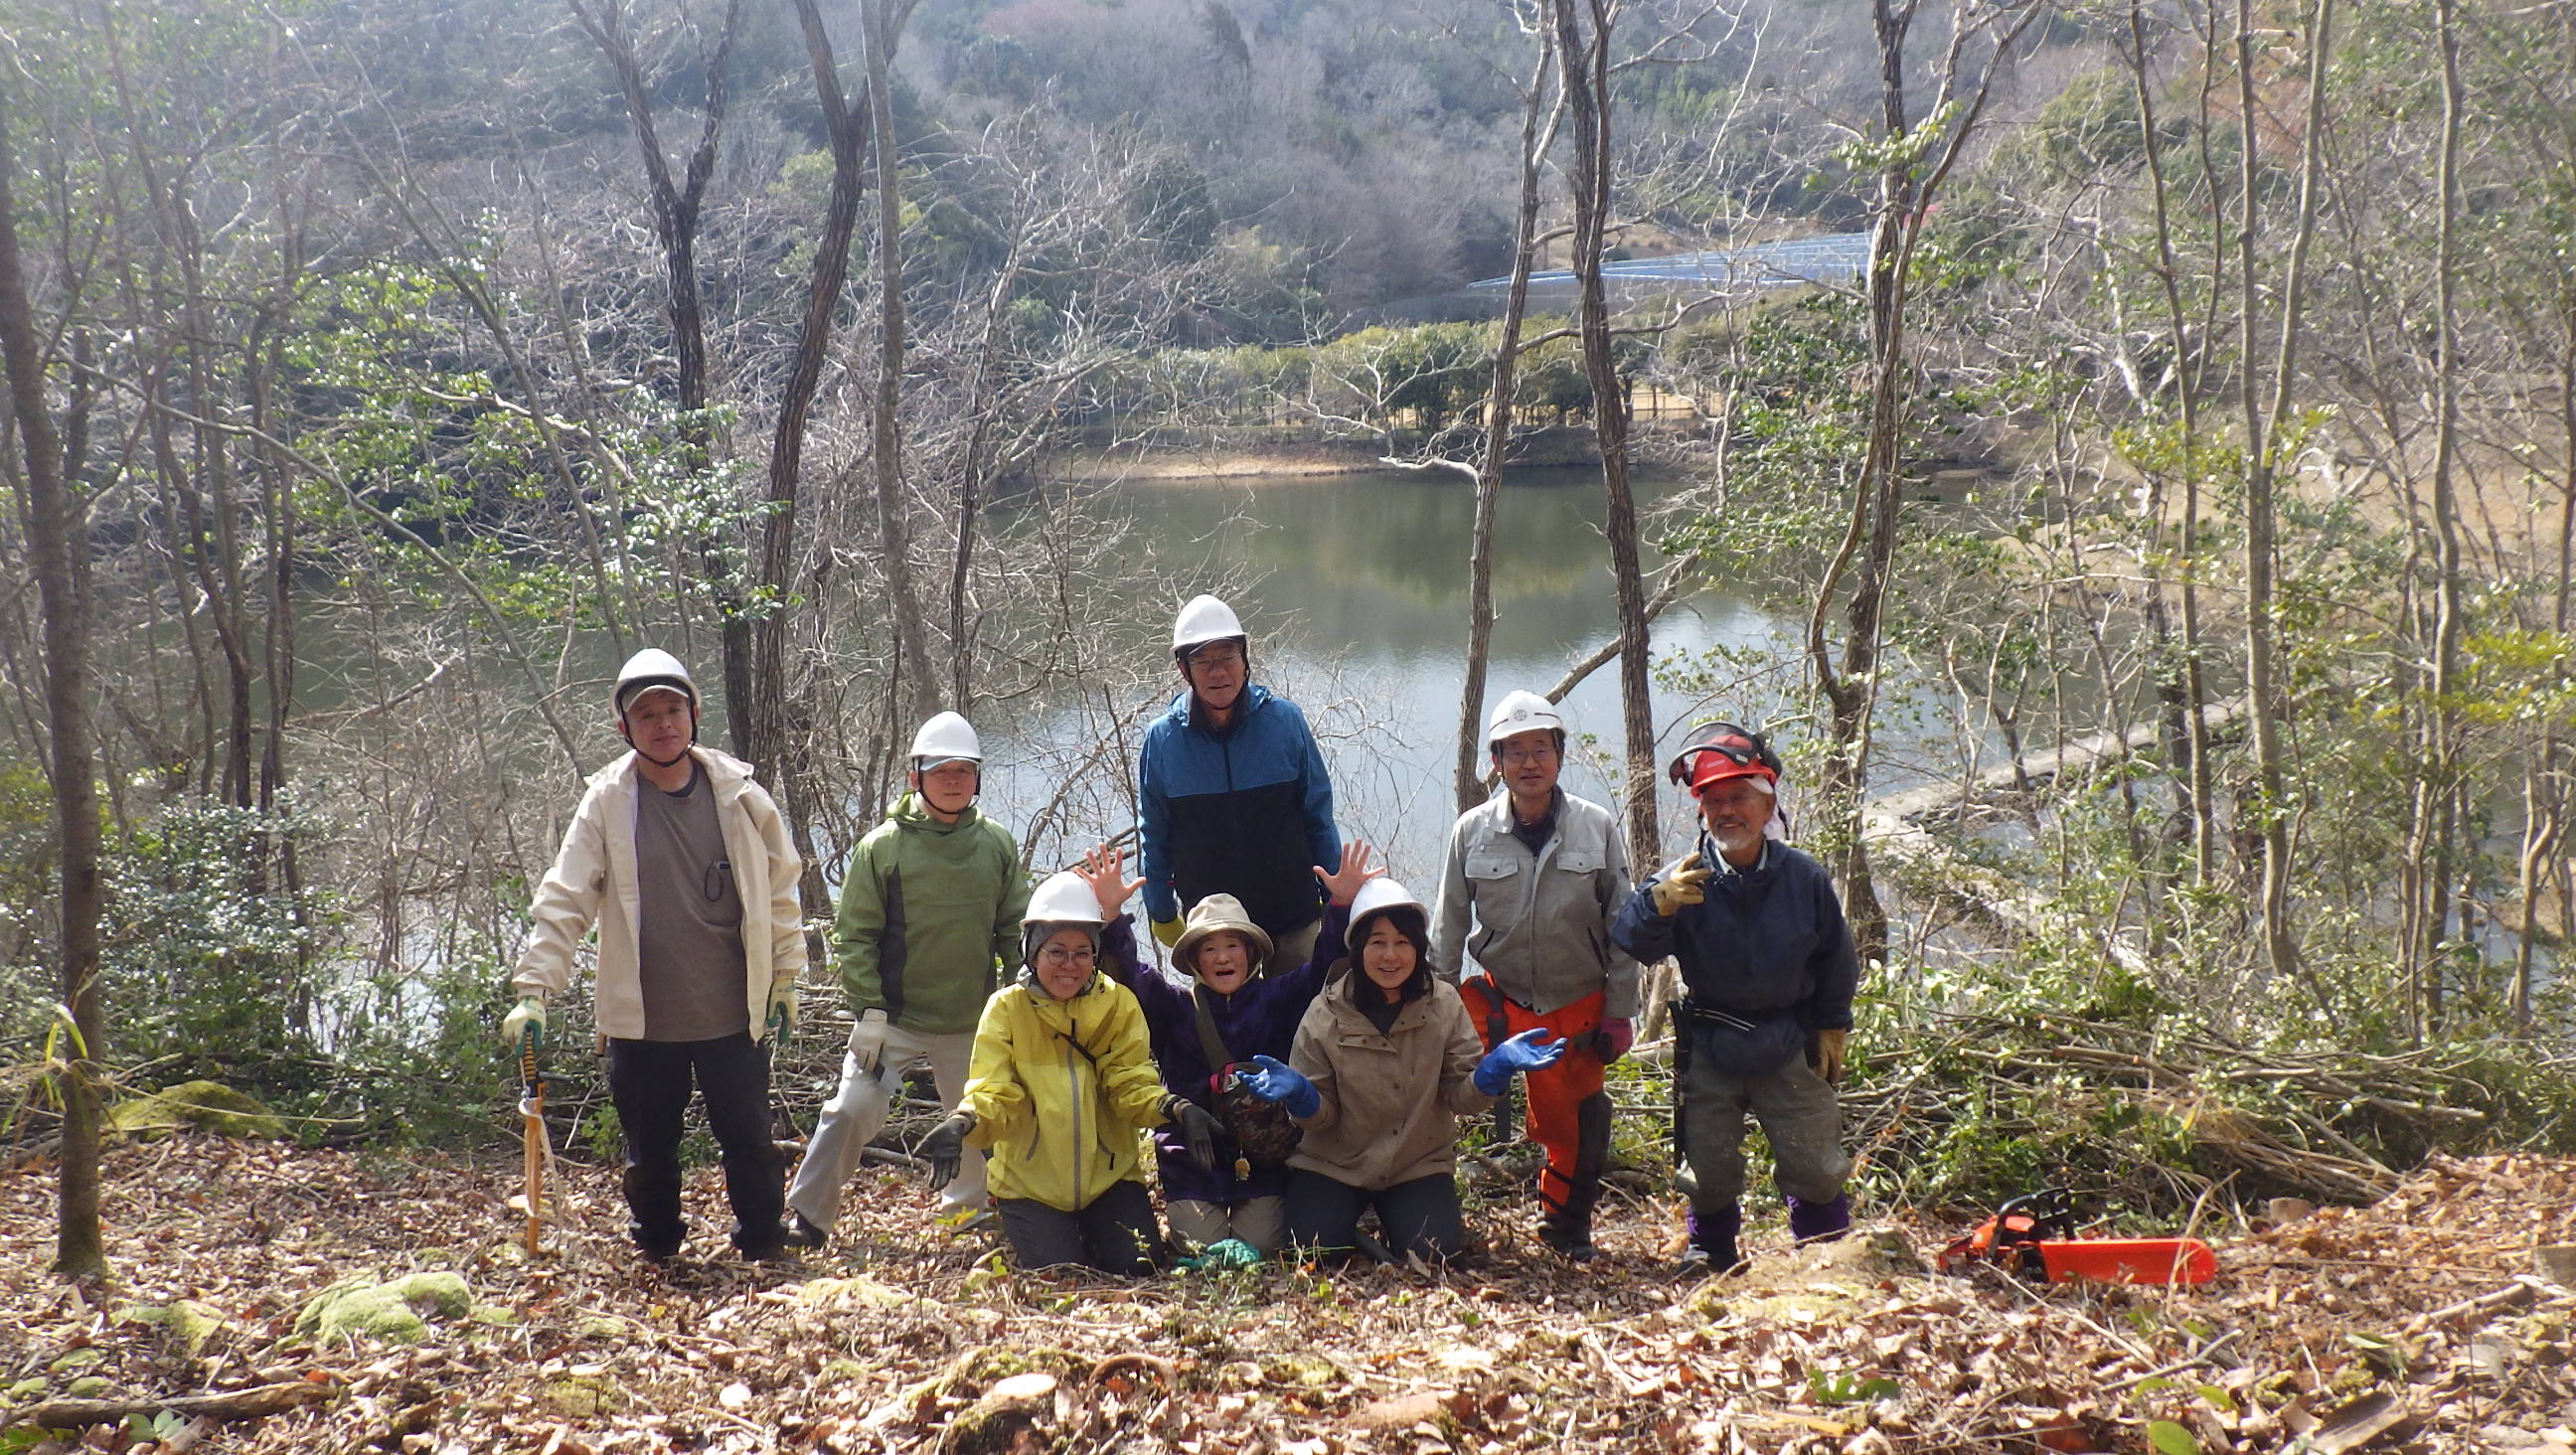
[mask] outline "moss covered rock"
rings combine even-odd
[[[549,1379],[540,1386],[539,1397],[548,1408],[561,1417],[576,1419],[591,1419],[614,1413],[625,1404],[623,1393],[616,1385],[602,1376],[586,1374],[568,1374]]]
[[[155,1325],[161,1328],[171,1351],[183,1359],[196,1360],[224,1327],[223,1315],[211,1306],[195,1300],[182,1299],[167,1305],[132,1305],[117,1311],[116,1317],[122,1322]]]
[[[293,1330],[299,1335],[327,1341],[362,1335],[389,1343],[420,1343],[430,1338],[429,1319],[452,1320],[468,1316],[474,1307],[471,1292],[462,1278],[452,1272],[420,1272],[387,1282],[375,1282],[370,1275],[343,1281],[319,1293],[299,1314]]]
[[[109,1109],[106,1119],[110,1134],[152,1139],[183,1128],[242,1139],[279,1140],[285,1135],[283,1122],[253,1097],[216,1082],[201,1080],[181,1083],[149,1095],[131,1098]]]

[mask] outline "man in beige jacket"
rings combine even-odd
[[[781,813],[744,763],[696,742],[698,695],[684,666],[665,652],[646,648],[621,669],[612,698],[618,729],[633,750],[591,778],[556,859],[533,897],[533,931],[512,979],[522,998],[501,1027],[512,1048],[545,1026],[545,998],[567,987],[580,941],[597,924],[594,1018],[609,1047],[609,1084],[626,1142],[624,1185],[633,1239],[648,1259],[662,1261],[678,1252],[684,1236],[678,1144],[693,1079],[720,1149],[737,1250],[762,1259],[780,1253],[784,1166],[771,1135],[768,1037],[793,1027],[796,976],[804,961],[798,886],[802,868]]]

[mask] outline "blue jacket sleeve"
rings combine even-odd
[[[1609,931],[1610,941],[1641,965],[1652,964],[1672,955],[1675,938],[1675,920],[1658,914],[1650,892],[1657,876],[1651,876],[1631,893],[1612,920]]]
[[[1162,786],[1154,732],[1150,725],[1140,752],[1138,772],[1138,872],[1143,881],[1144,907],[1150,919],[1159,923],[1178,918],[1179,912],[1169,856],[1170,807]]]
[[[1310,727],[1300,712],[1296,723],[1302,740],[1302,805],[1312,864],[1330,871],[1338,868],[1342,845],[1336,828],[1333,790],[1329,775]]]

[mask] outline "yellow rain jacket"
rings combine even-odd
[[[1162,1124],[1165,1093],[1150,1057],[1148,1031],[1140,1005],[1129,989],[1098,973],[1081,992],[1066,1001],[1053,1000],[1024,969],[1017,981],[988,998],[978,1023],[961,1107],[977,1119],[968,1143],[992,1151],[988,1184],[994,1197],[1035,1200],[1059,1211],[1078,1212],[1120,1180],[1144,1181],[1139,1133]]]

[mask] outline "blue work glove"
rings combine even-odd
[[[1262,1100],[1281,1105],[1294,1119],[1314,1116],[1320,1108],[1320,1094],[1305,1075],[1270,1056],[1255,1055],[1251,1070],[1236,1073],[1241,1084]]]
[[[1551,1033],[1546,1027],[1537,1027],[1510,1037],[1486,1055],[1473,1073],[1472,1080],[1478,1091],[1489,1096],[1501,1096],[1514,1076],[1553,1065],[1562,1057],[1567,1045],[1564,1037],[1542,1043]]]

